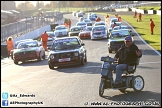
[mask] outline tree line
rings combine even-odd
[[[39,1],[35,4],[37,5],[35,7],[31,2],[27,1],[24,3],[19,4],[16,8],[19,10],[27,10],[32,9],[47,8],[57,8],[61,7],[59,8],[66,7],[81,8],[85,7],[89,7],[102,6],[109,6],[111,4],[118,4],[116,3],[126,4],[130,3],[131,4],[134,2],[132,1],[119,1],[121,2],[117,1],[50,1],[50,3],[49,4],[45,4],[41,1]]]

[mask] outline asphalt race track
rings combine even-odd
[[[54,70],[48,69],[47,59],[39,62],[37,61],[30,61],[19,65],[15,65],[12,60],[7,58],[1,61],[1,93],[5,92],[9,92],[8,101],[11,102],[15,101],[15,104],[9,103],[9,106],[16,107],[24,106],[43,107],[96,107],[96,106],[103,107],[110,107],[114,106],[119,107],[123,106],[128,107],[131,105],[126,105],[126,103],[131,103],[135,104],[131,106],[161,106],[161,56],[144,42],[136,32],[132,29],[134,36],[135,44],[142,50],[143,54],[142,58],[140,59],[140,63],[136,70],[135,75],[140,75],[144,78],[145,84],[144,88],[141,92],[136,92],[132,89],[127,89],[126,93],[122,93],[118,90],[109,89],[104,91],[104,97],[99,97],[99,87],[101,74],[101,67],[102,63],[100,60],[101,56],[109,55],[113,58],[114,54],[109,54],[108,52],[107,43],[107,39],[101,40],[97,40],[93,41],[89,39],[82,40],[84,41],[87,51],[87,63],[83,66],[64,67]],[[72,19],[72,25],[75,25],[79,18],[75,17],[70,14],[67,14],[63,17]],[[30,97],[19,97],[24,95],[21,94],[30,95]],[[122,21],[123,24],[129,24],[124,21]],[[100,16],[102,20],[105,17]],[[36,102],[34,103],[31,105],[32,102]],[[48,55],[48,52],[45,53]]]

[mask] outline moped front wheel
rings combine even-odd
[[[104,80],[102,78],[100,83],[99,90],[99,96],[101,96],[102,97],[104,92],[105,86]]]

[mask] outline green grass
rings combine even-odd
[[[150,9],[157,10],[161,9],[161,6],[140,6],[142,7],[138,7],[138,9],[147,10],[152,10]]]
[[[126,21],[131,25],[134,27],[134,28],[138,33],[148,44],[161,53],[161,16],[157,15],[145,15],[145,13],[142,17],[142,22],[137,22],[135,17],[134,19],[133,16],[134,15],[121,15],[121,18]],[[151,35],[150,30],[150,18],[152,18],[154,22],[155,25],[154,30],[154,35]],[[105,16],[105,13],[98,13],[96,14],[101,14]],[[111,15],[109,16],[113,16],[115,15]]]

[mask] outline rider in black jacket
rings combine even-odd
[[[118,64],[125,64],[133,62],[137,60],[137,58],[138,58],[142,57],[142,53],[139,57],[136,53],[136,51],[139,51],[138,47],[133,43],[128,47],[126,47],[124,43],[119,50],[117,52],[115,56],[115,58],[120,58],[118,60]]]
[[[138,47],[132,42],[132,38],[131,36],[127,36],[124,41],[124,45],[122,45],[120,49],[119,49],[115,55],[114,59],[118,61],[118,64],[116,64],[112,65],[111,69],[114,70],[116,70],[116,76],[114,88],[117,88],[121,86],[122,75],[122,71],[125,70],[126,70],[127,64],[130,63],[135,62],[137,59],[138,58],[142,57],[142,51],[138,49]]]

